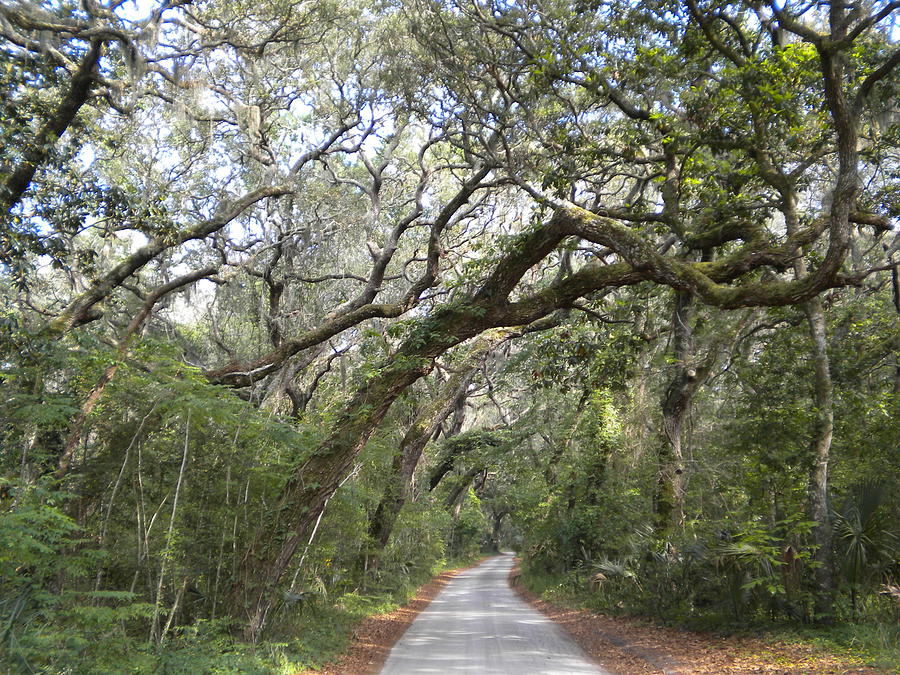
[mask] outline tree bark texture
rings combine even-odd
[[[285,572],[308,527],[315,519],[395,400],[405,389],[432,370],[436,358],[448,349],[484,330],[486,326],[472,317],[467,321],[460,321],[457,311],[441,312],[425,321],[422,328],[431,337],[412,336],[370,381],[357,391],[334,426],[331,434],[291,476],[282,492],[273,523],[268,523],[265,530],[286,533],[281,542],[274,542],[271,550],[262,552],[261,581],[260,587],[251,591],[253,599],[247,637],[253,640],[258,639],[273,603],[273,591]]]
[[[662,539],[674,527],[684,525],[684,474],[685,468],[682,447],[682,429],[684,420],[689,411],[692,398],[700,384],[694,360],[693,297],[688,293],[676,293],[672,320],[673,342],[673,356],[675,360],[675,373],[667,388],[662,404],[663,426],[662,446],[660,451],[658,483],[654,500],[657,536]]]
[[[814,524],[812,533],[814,549],[812,559],[815,564],[814,574],[817,588],[815,603],[815,612],[818,618],[828,622],[833,614],[834,590],[832,566],[833,533],[828,501],[830,453],[833,437],[834,420],[833,401],[833,386],[827,349],[827,328],[822,300],[818,296],[808,300],[802,305],[807,321],[810,339],[810,348],[813,364],[813,403],[815,407],[815,418],[811,432],[809,451],[811,463],[808,491],[808,506],[810,519]],[[797,197],[791,190],[783,193],[783,211],[788,231],[795,231],[799,225],[796,210]],[[801,256],[794,263],[794,274],[799,278],[807,274],[806,262]]]
[[[683,526],[685,514],[685,487],[687,468],[684,457],[684,423],[690,414],[694,396],[710,377],[722,351],[732,344],[753,314],[751,310],[746,313],[730,328],[717,331],[707,344],[705,354],[697,354],[697,329],[695,297],[687,293],[676,293],[672,320],[673,342],[672,355],[675,361],[675,370],[664,395],[661,407],[663,422],[657,489],[654,496],[655,530],[657,538],[662,542],[674,528]]]
[[[815,417],[810,444],[810,451],[812,462],[809,485],[809,504],[810,518],[815,524],[813,529],[815,576],[818,593],[816,599],[816,615],[827,622],[833,614],[834,589],[832,566],[832,554],[833,532],[828,501],[830,452],[833,436],[834,417],[833,404],[833,388],[827,351],[826,326],[822,302],[818,297],[804,304],[810,332],[814,370],[814,393]]]

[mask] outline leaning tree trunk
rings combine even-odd
[[[263,551],[259,560],[245,560],[245,565],[260,570],[256,574],[262,583],[256,588],[250,590],[251,604],[246,636],[253,641],[258,639],[274,601],[274,590],[286,570],[308,527],[313,522],[397,397],[410,385],[431,371],[436,358],[449,349],[490,327],[484,317],[452,309],[435,314],[422,322],[419,334],[413,336],[397,351],[378,375],[357,391],[326,439],[306,461],[295,470],[282,491],[274,521],[265,525],[266,532],[286,532],[285,538],[268,551]],[[497,330],[501,335],[510,331]]]
[[[426,355],[410,350],[399,359],[395,359],[382,373],[356,393],[326,439],[316,450],[293,474],[282,491],[274,516],[274,522],[266,523],[268,532],[285,532],[284,539],[273,541],[271,549],[262,551],[258,560],[245,559],[244,564],[251,573],[247,577],[260,579],[258,587],[249,589],[251,599],[250,618],[245,637],[255,642],[261,633],[274,602],[275,589],[285,572],[307,529],[318,515],[394,401],[406,388],[428,372],[432,366]]]
[[[409,498],[413,475],[426,445],[450,414],[454,414],[453,428],[448,437],[457,434],[462,427],[468,387],[472,380],[473,371],[488,354],[502,343],[522,334],[524,330],[494,331],[481,336],[470,349],[462,363],[455,367],[455,372],[428,407],[419,415],[402,440],[400,452],[395,455],[387,490],[377,510],[369,533],[382,550],[386,545],[399,512]]]
[[[90,47],[75,72],[61,101],[31,142],[24,150],[22,158],[18,165],[13,167],[0,186],[0,215],[6,214],[18,204],[30,186],[37,171],[50,160],[55,143],[69,128],[90,97],[98,75],[98,70],[103,48],[103,41],[95,39],[90,43]]]
[[[386,489],[377,507],[369,527],[369,537],[375,546],[375,551],[370,554],[368,564],[376,566],[381,553],[388,543],[399,513],[410,497],[413,475],[426,445],[447,417],[453,412],[465,404],[467,388],[471,379],[471,370],[467,368],[456,373],[445,385],[433,402],[419,415],[402,440],[400,450],[394,455]]]
[[[527,321],[514,328],[496,327],[495,318],[473,303],[470,307],[448,307],[437,311],[421,322],[418,328],[390,358],[378,374],[356,392],[333,427],[333,431],[308,459],[295,470],[282,491],[274,521],[263,526],[267,536],[260,536],[260,541],[271,540],[271,532],[286,532],[285,537],[271,549],[262,551],[258,559],[245,558],[244,565],[261,581],[257,587],[250,589],[250,618],[244,635],[252,641],[258,640],[274,602],[274,592],[300,544],[307,529],[315,520],[395,400],[413,383],[430,372],[436,358],[453,347],[492,328],[473,348],[473,353],[482,356],[502,342],[525,333],[549,328],[559,324],[561,317],[540,308],[532,323]]]

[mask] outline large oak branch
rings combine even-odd
[[[66,131],[89,98],[103,46],[101,41],[91,42],[90,47],[72,78],[67,91],[58,105],[26,149],[22,160],[9,175],[0,190],[0,213],[6,214],[17,204],[29,187],[38,168],[45,164],[50,156],[54,144]]]
[[[812,296],[828,285],[840,284],[835,277],[823,283],[812,274],[797,282],[773,282],[731,287],[727,284],[750,271],[779,260],[786,251],[748,248],[740,255],[714,263],[694,263],[662,255],[638,233],[619,223],[573,206],[558,208],[548,224],[521,234],[498,261],[482,287],[468,298],[436,308],[430,315],[418,320],[408,337],[375,374],[352,397],[334,424],[332,432],[292,474],[282,493],[274,523],[266,523],[266,530],[285,533],[258,562],[262,571],[259,588],[254,589],[248,637],[257,638],[266,621],[274,588],[287,568],[307,529],[344,477],[394,401],[410,385],[430,372],[438,355],[487,330],[527,325],[598,290],[649,281],[696,293],[704,301],[720,307],[790,304]],[[623,261],[609,266],[596,261],[526,298],[510,303],[508,298],[525,273],[554,250],[565,237],[577,236],[613,249]],[[815,237],[816,228],[797,237]]]

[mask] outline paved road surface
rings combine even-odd
[[[383,675],[478,673],[484,675],[611,675],[591,663],[577,645],[555,624],[520,599],[508,586],[507,577],[513,564],[512,556],[505,555],[493,558],[455,577],[417,618],[392,650],[382,671]]]

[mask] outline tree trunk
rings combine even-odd
[[[377,548],[370,559],[371,563],[377,565],[378,558],[388,542],[397,518],[404,504],[409,500],[413,475],[426,445],[446,418],[455,410],[459,410],[465,404],[467,389],[471,379],[472,364],[456,373],[446,384],[435,400],[420,414],[403,439],[400,450],[394,456],[386,489],[369,526],[369,537]],[[467,364],[475,359],[476,352],[483,357],[485,351],[475,347],[466,360]]]
[[[893,265],[891,270],[892,278],[892,294],[894,307],[897,314],[900,315],[900,263]],[[894,367],[894,381],[893,392],[895,396],[900,396],[900,362]],[[895,338],[895,344],[898,352],[900,352],[900,336]]]
[[[72,78],[69,88],[59,105],[25,150],[23,160],[7,177],[0,191],[0,213],[6,214],[17,204],[28,189],[37,170],[47,162],[56,141],[64,134],[88,99],[94,84],[104,42],[95,39],[91,44],[89,49]]]
[[[302,540],[305,531],[315,519],[395,400],[407,387],[431,371],[435,359],[449,349],[489,327],[484,318],[458,308],[437,311],[421,323],[419,330],[400,347],[376,376],[359,389],[348,404],[327,438],[306,461],[297,468],[282,491],[274,521],[264,525],[268,536],[259,539],[272,541],[271,532],[286,532],[285,537],[270,550],[261,552],[261,560],[245,560],[245,564],[262,572],[253,574],[262,581],[256,589],[250,589],[252,603],[246,635],[252,642],[258,639],[274,601],[274,591]]]
[[[833,534],[828,502],[828,476],[833,430],[833,385],[831,380],[829,359],[826,348],[826,327],[822,301],[817,297],[804,304],[812,342],[812,352],[814,367],[814,399],[816,416],[810,446],[811,455],[813,463],[809,483],[809,505],[810,519],[814,522],[813,537],[815,548],[813,559],[816,564],[814,572],[818,591],[815,606],[817,618],[829,621],[833,613],[833,580],[831,555]]]
[[[468,491],[476,477],[485,470],[481,465],[470,469],[456,480],[445,499],[445,504],[448,509],[453,511],[454,518],[458,517],[461,503],[461,499]]]
[[[721,352],[728,349],[754,315],[754,310],[748,311],[729,328],[720,328],[708,343],[705,355],[697,356],[696,347],[694,295],[678,291],[673,312],[673,356],[675,360],[675,373],[670,382],[662,402],[663,436],[660,446],[658,482],[654,496],[654,531],[659,542],[665,540],[674,528],[683,526],[685,517],[685,488],[686,468],[683,449],[684,439],[684,423],[691,410],[693,398],[699,389],[709,378]]]
[[[508,513],[505,509],[492,513],[492,523],[491,546],[492,551],[499,554],[500,548],[500,536],[503,520]]]
[[[814,548],[812,559],[815,564],[814,574],[817,590],[815,602],[815,613],[817,618],[829,622],[833,614],[834,591],[831,554],[833,535],[828,503],[828,476],[833,430],[833,386],[827,349],[827,332],[823,304],[818,296],[803,303],[811,341],[811,353],[814,369],[814,391],[815,419],[810,440],[810,450],[811,466],[808,490],[808,506],[810,519],[814,524],[812,533]],[[796,231],[800,225],[796,211],[797,195],[787,190],[783,195],[783,211],[788,232]],[[794,262],[795,277],[801,278],[808,273],[804,257],[800,256]]]
[[[683,422],[690,408],[691,399],[699,385],[698,374],[694,364],[693,297],[690,293],[677,292],[673,314],[673,354],[675,361],[675,373],[667,389],[662,403],[663,425],[663,436],[659,459],[659,472],[654,501],[655,513],[655,529],[657,538],[664,539],[673,528],[682,525],[684,521],[684,461],[682,447],[682,432]]]

